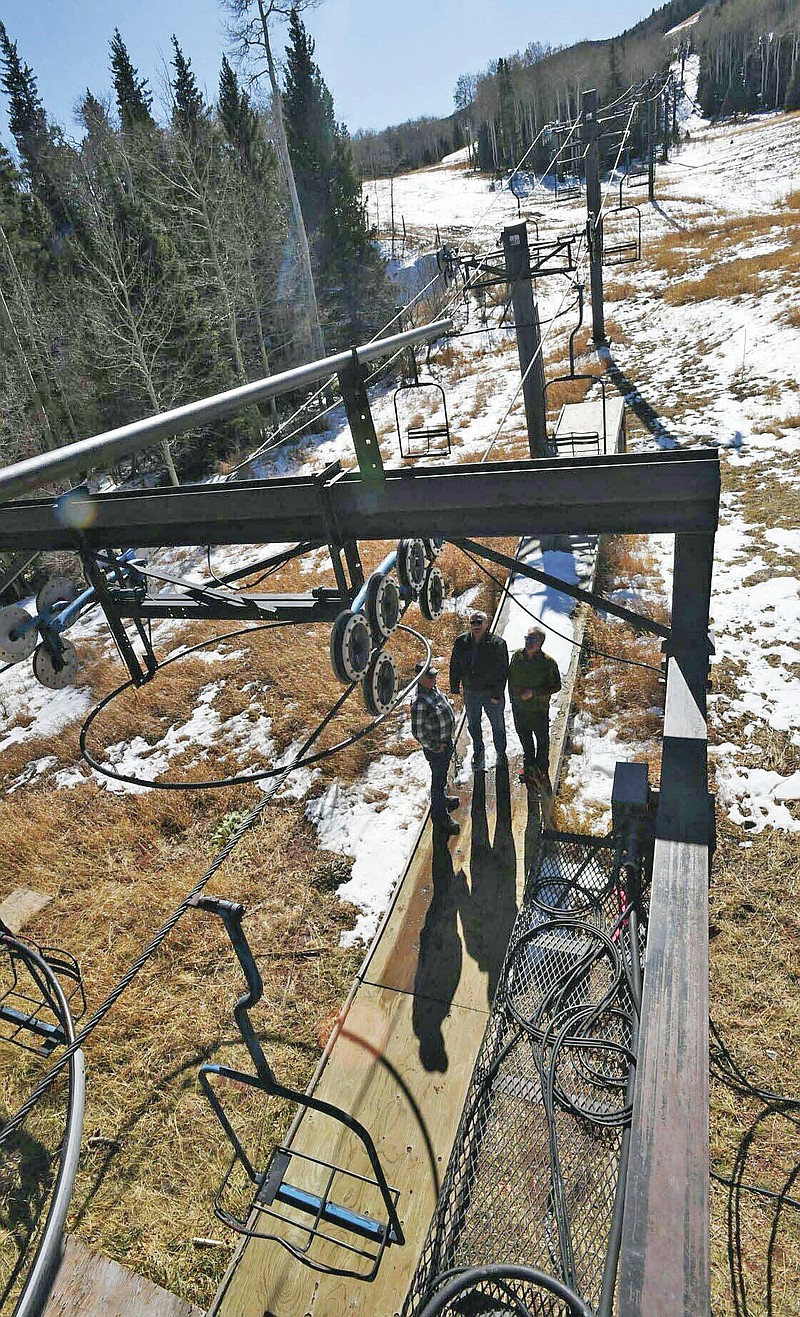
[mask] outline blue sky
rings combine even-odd
[[[530,41],[568,45],[585,37],[596,39],[614,36],[650,12],[653,0],[618,0],[612,8],[581,0],[562,5],[525,0],[328,0],[306,12],[303,19],[316,42],[316,57],[333,95],[337,117],[351,129],[379,128],[421,115],[450,114],[454,85],[459,74],[481,71],[492,59],[525,47]],[[222,6],[215,0],[141,0],[122,6],[108,0],[0,0],[0,15],[23,60],[32,66],[48,113],[71,134],[77,132],[72,110],[87,86],[100,97],[110,91],[108,43],[118,25],[140,76],[147,77],[158,100],[165,67],[172,54],[170,35],[175,32],[210,100],[216,93],[221,55],[226,46]],[[10,146],[4,109],[5,96],[0,96],[0,136]],[[280,33],[275,50],[282,53],[285,41]]]

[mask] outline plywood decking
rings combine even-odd
[[[305,1267],[274,1241],[250,1240],[240,1250],[211,1312],[225,1317],[336,1317],[340,1314],[392,1315],[401,1309],[433,1212],[520,898],[524,861],[539,820],[528,820],[527,801],[512,762],[477,777],[472,791],[462,789],[461,835],[447,844],[426,826],[381,937],[364,967],[344,1025],[314,1091],[316,1096],[335,1102],[365,1124],[374,1139],[389,1183],[399,1191],[398,1210],[407,1243],[387,1248],[374,1282],[327,1276]],[[367,1158],[351,1133],[315,1113],[307,1113],[296,1128],[291,1148],[367,1174]],[[372,1215],[377,1211],[374,1190],[341,1183],[336,1200]],[[315,1168],[292,1161],[292,1183],[314,1190]],[[342,1250],[328,1244],[328,1259],[342,1263]]]
[[[114,1261],[89,1250],[77,1239],[68,1236],[61,1264],[42,1317],[156,1317],[202,1317],[201,1310],[137,1275]]]

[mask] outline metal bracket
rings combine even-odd
[[[351,366],[339,371],[338,378],[347,417],[361,474],[365,480],[382,482],[384,478],[384,468],[364,380],[364,369],[360,364],[357,349],[353,347]]]
[[[148,631],[138,618],[133,618],[133,622],[144,649],[144,668],[134,649],[122,620],[122,615],[104,573],[100,568],[91,547],[82,533],[78,533],[77,541],[86,576],[94,590],[122,659],[130,674],[133,683],[137,688],[150,680],[157,670],[158,665]],[[121,574],[117,566],[117,573],[122,584]]]

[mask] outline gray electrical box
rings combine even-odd
[[[649,788],[648,765],[644,763],[634,763],[618,762],[615,766],[615,770],[612,791],[612,819],[615,830],[633,819],[644,817],[647,812]]]

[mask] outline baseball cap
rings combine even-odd
[[[481,623],[488,621],[488,616],[485,611],[475,610],[470,615],[470,624]]]
[[[421,661],[416,664],[414,670],[416,675],[420,675],[424,672],[429,676],[438,676],[438,670],[434,664],[426,668],[426,663]]]

